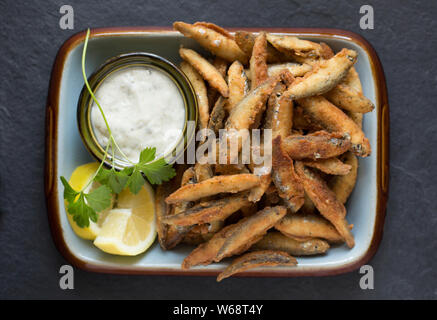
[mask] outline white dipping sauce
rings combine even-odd
[[[115,72],[106,78],[100,85],[95,94],[104,112],[115,140],[125,155],[132,161],[137,162],[141,151],[147,147],[156,147],[156,156],[162,156],[174,148],[181,136],[185,122],[185,114],[184,101],[181,93],[171,78],[161,71],[150,67],[128,67]],[[91,111],[91,121],[95,135],[100,145],[105,148],[108,143],[109,135],[103,118],[97,106],[94,102]]]

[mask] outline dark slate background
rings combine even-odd
[[[437,43],[437,1],[367,1],[288,1],[270,0],[251,2],[246,0],[216,1],[55,1],[23,1],[1,0],[0,5],[0,158],[0,298],[81,298],[210,299],[214,298],[233,299],[288,299],[309,298],[394,299],[437,298],[436,249],[437,210],[436,201],[437,196],[435,163],[437,158],[437,65],[436,61]],[[56,249],[51,237],[47,219],[43,185],[45,104],[51,68],[58,49],[65,40],[73,34],[87,27],[150,25],[168,26],[175,20],[204,20],[231,27],[327,27],[351,30],[366,37],[377,51],[386,73],[390,106],[390,194],[383,240],[377,253],[370,263],[375,269],[375,290],[361,290],[359,286],[360,274],[356,271],[344,275],[316,278],[235,278],[216,285],[215,278],[201,277],[153,276],[129,276],[98,274],[75,270],[75,290],[59,290],[59,268],[66,262]],[[75,30],[62,31],[59,26],[59,7],[64,4],[73,5],[75,15]],[[372,4],[375,12],[375,30],[361,30],[359,26],[359,7],[364,4]]]

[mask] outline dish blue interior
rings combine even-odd
[[[358,182],[346,206],[348,211],[347,220],[354,225],[353,233],[357,244],[353,249],[349,249],[344,245],[331,248],[326,255],[298,258],[298,267],[280,267],[291,272],[295,270],[312,270],[329,269],[352,264],[363,256],[370,245],[376,216],[376,178],[377,126],[378,128],[376,111],[365,115],[363,128],[370,141],[373,152],[370,157],[359,160],[359,169]],[[72,172],[77,166],[94,160],[83,145],[78,132],[76,117],[76,106],[83,83],[81,68],[82,43],[70,52],[66,60],[62,76],[59,110],[58,129],[58,157],[57,162],[58,174],[69,178]],[[193,248],[186,246],[182,246],[170,251],[163,251],[156,242],[145,254],[134,257],[113,256],[102,252],[94,246],[91,241],[83,240],[75,235],[69,225],[64,208],[62,192],[58,194],[61,226],[66,243],[73,254],[87,263],[99,266],[109,266],[143,270],[155,270],[153,269],[179,271],[182,260]],[[158,33],[130,34],[90,39],[87,52],[86,71],[89,75],[108,58],[124,53],[139,51],[155,53],[178,65],[181,60],[177,52],[181,45],[198,50],[205,54],[194,41],[172,32]],[[317,41],[324,41],[336,51],[344,47],[356,50],[359,54],[356,68],[360,75],[365,95],[375,103],[375,83],[367,54],[363,49],[354,43],[339,37],[335,39],[315,36],[308,38]],[[196,269],[205,270],[223,269],[228,261]],[[58,178],[58,190],[62,191],[63,188]],[[268,269],[271,273],[275,269]]]

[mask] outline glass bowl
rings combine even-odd
[[[198,117],[197,100],[195,92],[185,74],[169,61],[155,54],[140,52],[136,52],[119,55],[111,58],[101,65],[88,79],[89,85],[95,94],[101,83],[111,74],[122,69],[132,67],[142,67],[140,66],[155,68],[163,72],[173,80],[180,92],[184,102],[185,112],[185,121],[182,134],[172,150],[152,161],[156,161],[162,158],[166,159],[167,163],[173,163],[183,155],[187,147],[195,136],[195,131]],[[104,158],[105,152],[105,147],[100,144],[97,139],[94,132],[91,119],[91,112],[93,100],[86,86],[84,84],[79,99],[77,109],[77,117],[79,132],[83,142],[88,151],[100,162]],[[111,150],[109,151],[105,160],[105,165],[109,167],[113,164],[117,170],[121,170],[132,165],[129,161],[119,158],[116,153],[113,162]]]

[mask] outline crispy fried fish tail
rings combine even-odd
[[[267,250],[262,250],[248,253],[234,260],[223,272],[219,274],[217,278],[217,282],[218,282],[235,274],[241,272],[251,269],[263,266],[275,266],[282,265],[293,266],[297,265],[297,260],[286,252]]]

